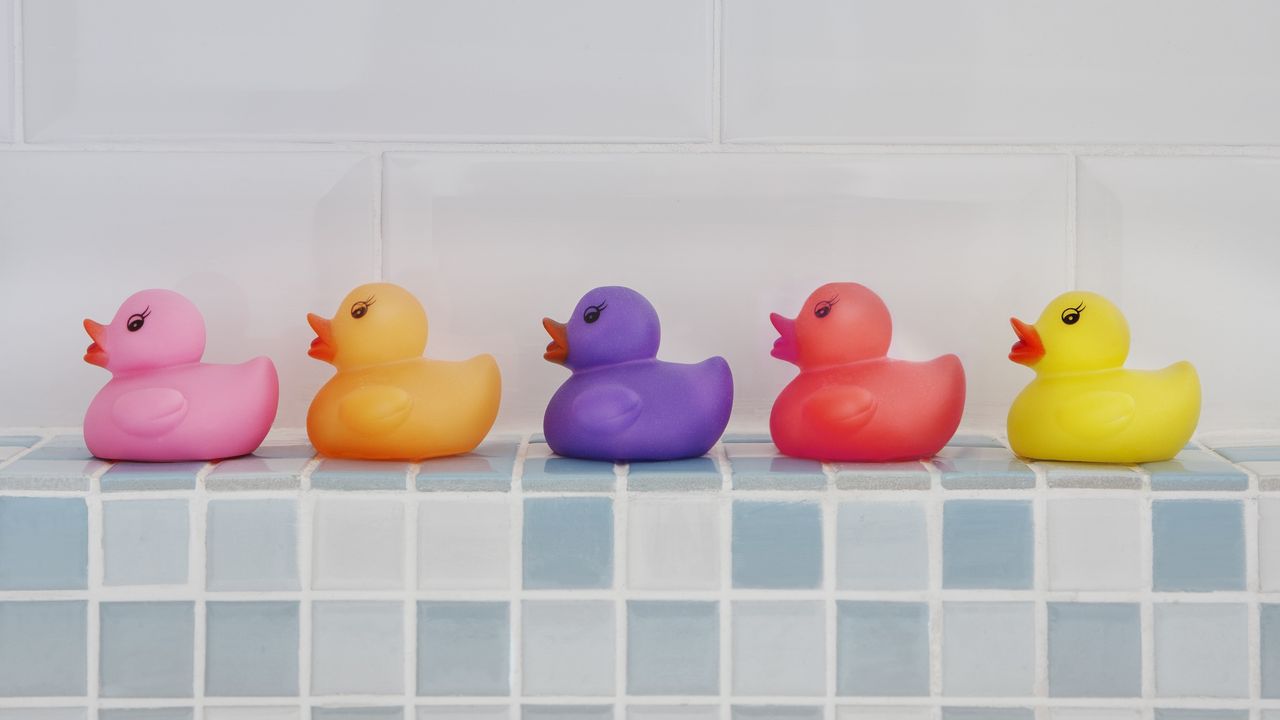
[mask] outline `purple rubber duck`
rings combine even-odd
[[[725,359],[717,356],[696,364],[664,362],[656,358],[660,340],[659,318],[652,304],[639,293],[626,287],[610,286],[591,290],[579,301],[567,325],[544,317],[543,324],[552,339],[543,358],[569,367],[573,374],[552,396],[544,417],[544,433],[551,450],[562,456],[620,462],[670,460],[704,455],[720,438],[730,417],[733,394],[732,375]]]

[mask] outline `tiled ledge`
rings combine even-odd
[[[496,437],[472,455],[413,464],[320,460],[304,442],[284,434],[252,456],[214,464],[110,464],[92,459],[75,435],[0,435],[0,720],[303,719],[758,720],[818,719],[1278,720],[1280,708],[1280,442],[1196,442],[1173,461],[1130,467],[1022,462],[993,437],[964,434],[929,463],[825,465],[779,457],[765,436],[732,435],[704,459],[623,466],[554,457],[539,438]]]

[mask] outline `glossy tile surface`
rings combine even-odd
[[[74,589],[87,587],[88,546],[87,507],[85,499],[30,497],[0,497],[0,590]]]
[[[949,489],[1001,489],[1034,487],[1036,474],[1028,466],[1004,448],[949,446],[940,451],[932,461],[941,473],[943,487]]]
[[[630,600],[627,604],[627,692],[632,695],[714,695],[719,693],[719,611],[715,602],[649,601]]]
[[[100,692],[102,696],[116,698],[193,697],[194,602],[109,602],[100,605]]]
[[[824,691],[826,665],[825,640],[827,631],[825,613],[822,603],[807,601],[735,601],[732,606],[732,687],[735,694],[745,696],[817,695]]]
[[[113,465],[100,477],[102,492],[120,492],[150,490],[189,490],[195,488],[198,473],[205,468],[206,464],[201,462],[181,463],[143,463],[121,462]]]
[[[614,658],[615,615],[612,603],[607,601],[525,600],[522,609],[522,670],[525,694],[535,696],[579,695],[584,696],[612,695],[615,687]]]
[[[487,440],[469,454],[427,460],[422,462],[416,478],[418,490],[479,490],[504,491],[510,488],[518,447],[518,442],[500,437]]]
[[[270,499],[258,500],[226,500],[217,499],[209,501],[206,531],[207,557],[206,561],[207,589],[223,591],[246,590],[290,590],[299,588],[297,554],[298,512],[297,503],[291,500]]]
[[[1032,509],[1029,502],[1012,500],[947,500],[943,512],[943,587],[971,589],[984,588],[1027,589],[1031,588],[1033,569],[1032,536]]]
[[[919,590],[927,588],[929,556],[925,506],[918,502],[874,502],[851,501],[841,503],[837,511],[836,560],[837,585],[841,590]]]
[[[627,577],[630,587],[643,590],[710,590],[720,587],[721,547],[721,515],[718,501],[693,498],[663,499],[651,498],[633,498],[628,503],[628,556]]]
[[[837,609],[838,638],[837,683],[839,695],[855,696],[921,696],[929,693],[929,607],[923,603],[901,602],[839,601]]]
[[[511,516],[510,505],[505,499],[481,500],[432,499],[422,501],[418,507],[418,536],[417,555],[419,588],[437,590],[499,590],[510,586],[511,545],[510,540]]]
[[[1215,500],[1156,500],[1152,508],[1152,523],[1154,540],[1153,583],[1155,589],[1193,591],[1240,590],[1245,586],[1244,529],[1243,504],[1238,501]]]
[[[405,509],[398,500],[324,498],[315,503],[314,527],[313,586],[325,589],[401,589],[405,584],[403,556],[405,549],[404,537]]]
[[[738,588],[818,588],[822,581],[822,520],[820,507],[814,502],[773,502],[736,500],[733,506],[732,550],[733,556],[733,587]]]
[[[161,500],[121,500],[102,503],[104,585],[167,585],[184,584],[188,581],[189,543],[190,532],[188,501],[180,499]]]
[[[1141,547],[1141,514],[1140,501],[1134,498],[1059,498],[1047,504],[1046,519],[1047,523],[1048,583],[1052,590],[1138,590],[1144,583]]]
[[[385,601],[317,601],[312,604],[311,677],[311,692],[317,695],[389,695],[403,692],[404,633],[403,629],[404,611],[401,603]]]
[[[410,468],[407,463],[376,461],[336,459],[323,459],[311,475],[311,486],[316,489],[325,490],[397,490],[405,487]]]
[[[418,647],[417,670],[417,694],[421,696],[454,695],[473,696],[506,694],[509,690],[510,634],[509,605],[505,602],[450,602],[429,601],[418,603],[417,612]]]
[[[613,505],[611,500],[600,498],[563,498],[547,499],[535,498],[524,500],[523,536],[524,540],[523,579],[525,589],[578,588],[605,588],[613,583]]]
[[[1248,476],[1221,458],[1198,449],[1185,449],[1169,461],[1142,464],[1143,469],[1150,474],[1152,490],[1247,490],[1249,483]]]
[[[782,456],[772,443],[733,443],[725,445],[735,490],[771,489],[817,490],[826,486],[827,481],[820,462],[812,460]]]
[[[77,601],[0,602],[0,636],[6,639],[0,646],[0,697],[45,696],[82,696],[87,690],[87,602]]]
[[[1248,695],[1248,607],[1242,604],[1161,604],[1154,607],[1156,690],[1160,697],[1244,697]]]
[[[523,487],[526,491],[608,491],[615,489],[616,479],[613,463],[554,456],[531,458],[525,460],[522,477]]]
[[[629,463],[626,481],[628,490],[635,491],[710,490],[719,489],[723,483],[719,467],[713,458],[707,456],[680,460]]]
[[[945,602],[943,608],[943,692],[947,695],[961,697],[1026,697],[1033,694],[1035,662],[1035,629],[1034,604],[1025,602]]]
[[[238,697],[296,695],[298,691],[299,604],[295,601],[259,601],[255,602],[208,602],[207,607],[207,638],[205,687],[207,695]]]
[[[1050,602],[1048,608],[1049,693],[1051,697],[1137,697],[1141,692],[1141,635],[1138,605],[1126,603],[1088,603]]]

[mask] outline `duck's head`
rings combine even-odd
[[[581,298],[567,324],[543,318],[543,325],[552,338],[543,357],[550,362],[563,364],[572,370],[578,370],[655,357],[660,343],[660,326],[656,311],[646,298],[634,290],[619,285],[595,288]]]
[[[171,290],[151,289],[133,294],[120,306],[111,322],[104,325],[87,318],[82,324],[92,340],[83,358],[86,362],[102,367],[114,373],[125,373],[173,366],[200,361],[203,354],[206,337],[205,325],[199,309],[187,298]]]
[[[774,357],[794,363],[803,369],[844,364],[886,356],[892,336],[892,324],[888,308],[877,294],[858,283],[830,283],[820,287],[809,296],[796,319],[788,318],[775,313],[769,316],[780,336],[775,342],[771,353]]]
[[[426,314],[420,302],[404,288],[390,283],[370,283],[355,288],[343,300],[333,318],[329,319],[309,313],[307,319],[317,336],[312,342],[308,353],[311,357],[326,361],[341,369],[395,362],[421,357],[427,343],[428,327]]]
[[[1128,325],[1120,310],[1112,303],[1096,293],[1077,291],[1062,294],[1049,303],[1033,326],[1012,317],[1011,322],[1019,339],[1012,347],[1009,357],[1012,361],[1031,367],[1038,373],[1086,372],[1122,367],[1129,351],[1130,337]]]

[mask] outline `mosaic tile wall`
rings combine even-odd
[[[856,720],[1280,720],[1280,442],[1195,444],[1170,462],[1131,467],[1020,462],[991,437],[961,436],[932,462],[881,466],[831,465],[781,458],[761,436],[730,437],[707,458],[627,467],[553,457],[538,439],[495,439],[472,455],[417,464],[321,460],[302,442],[274,441],[254,456],[215,464],[113,465],[92,459],[76,436],[0,436],[0,720],[319,720],[512,720]]]

